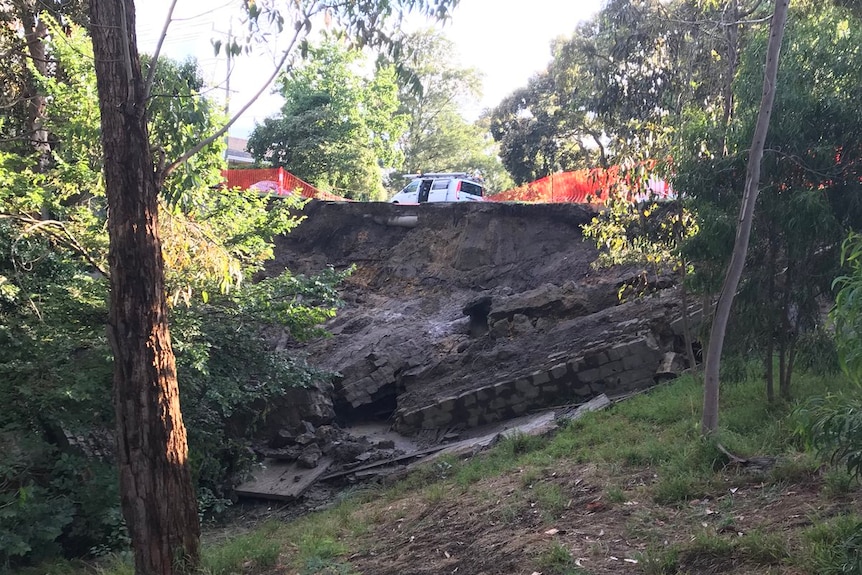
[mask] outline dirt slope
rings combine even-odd
[[[566,390],[581,384],[576,370],[603,367],[609,356],[596,351],[638,337],[646,339],[648,362],[659,363],[662,354],[680,348],[679,332],[672,327],[679,314],[677,298],[669,293],[619,306],[618,287],[636,278],[633,269],[593,270],[596,248],[582,238],[581,227],[595,215],[589,208],[575,204],[523,205],[488,203],[428,204],[415,206],[314,202],[305,209],[306,219],[293,233],[279,239],[272,274],[287,268],[300,273],[316,273],[330,265],[340,270],[354,264],[357,269],[344,287],[345,306],[326,327],[334,335],[302,347],[311,362],[341,374],[332,398],[340,416],[390,418],[406,432],[444,426],[470,414],[474,421],[498,420],[523,410],[572,399]],[[499,386],[522,379],[517,387],[538,386],[554,369],[567,371],[565,378],[528,401]],[[601,387],[599,391],[620,392],[651,382],[656,365],[638,365],[634,376],[615,379],[617,388]],[[477,403],[465,393],[485,389],[502,396],[489,412],[477,413],[462,406]],[[583,380],[597,391],[618,364]],[[473,325],[464,308],[472,303],[479,311]],[[447,401],[442,417],[430,409]]]

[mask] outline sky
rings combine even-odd
[[[460,67],[478,69],[484,82],[481,101],[462,107],[462,114],[469,120],[476,119],[483,109],[492,108],[519,87],[525,86],[532,76],[546,67],[551,58],[551,44],[556,37],[571,35],[578,23],[595,14],[604,0],[460,0],[449,21],[443,25],[412,18],[407,22],[407,28],[439,27],[454,44]],[[213,96],[223,101],[226,91],[227,63],[223,50],[218,58],[214,55],[213,41],[226,39],[230,30],[240,30],[241,26],[237,13],[238,0],[179,0],[161,55],[180,59],[190,56],[197,57]],[[235,112],[252,97],[270,74],[279,51],[278,41],[260,48],[263,53],[234,59],[235,67],[229,82],[231,111]],[[153,53],[171,0],[147,0],[137,2],[137,27],[139,51]],[[231,135],[245,137],[266,117],[277,114],[282,100],[268,89],[231,129]]]

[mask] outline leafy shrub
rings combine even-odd
[[[7,277],[0,307],[0,402],[6,406],[3,432],[12,437],[32,437],[17,450],[0,449],[1,564],[15,564],[61,553],[68,556],[103,555],[129,545],[120,510],[116,471],[110,462],[114,421],[111,397],[112,357],[104,331],[107,315],[107,283],[82,272],[80,264],[42,238],[20,237],[20,231],[0,221],[0,254],[15,253],[15,262],[0,256],[0,276]],[[266,334],[287,331],[295,340],[319,334],[318,324],[333,315],[337,300],[335,285],[345,275],[330,270],[318,277],[282,276],[247,285],[172,310],[172,334],[193,469],[203,513],[218,514],[229,502],[227,495],[235,480],[250,468],[253,459],[246,445],[261,416],[259,405],[295,386],[308,386],[324,376],[269,345]],[[87,456],[68,445],[69,438],[88,437],[95,433],[106,436],[105,461]]]
[[[814,330],[801,333],[797,343],[796,366],[818,375],[831,375],[840,371],[840,364],[834,334],[823,328],[819,328]]]
[[[845,463],[848,473],[859,478],[862,473],[862,401],[855,397],[833,395],[823,398],[814,398],[796,410],[796,416],[799,422],[797,432],[812,447],[820,454],[830,458],[833,463]]]
[[[809,572],[821,575],[862,575],[862,521],[856,516],[845,516],[821,523],[809,529],[804,533],[803,548],[800,554],[799,563]]]

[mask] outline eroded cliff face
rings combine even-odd
[[[600,393],[621,394],[653,385],[659,372],[679,369],[679,360],[669,353],[682,352],[681,307],[676,292],[667,280],[657,280],[654,295],[621,305],[617,297],[619,287],[636,279],[637,269],[593,270],[596,248],[581,237],[581,226],[595,215],[588,207],[573,204],[523,205],[488,203],[436,204],[401,206],[385,204],[342,204],[313,202],[305,209],[306,219],[293,233],[279,239],[272,274],[287,267],[297,273],[316,273],[330,265],[340,269],[354,264],[357,269],[342,289],[345,305],[326,327],[333,335],[301,346],[311,363],[341,374],[332,390],[317,395],[329,397],[339,418],[388,417],[401,432],[474,426],[511,417],[546,406],[581,401]],[[315,401],[317,421],[320,413],[320,397]]]

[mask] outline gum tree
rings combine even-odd
[[[745,186],[740,209],[732,255],[721,290],[710,334],[704,373],[704,400],[701,427],[705,435],[716,433],[718,426],[719,386],[719,370],[723,345],[731,309],[745,263],[754,216],[754,209],[759,191],[761,163],[776,91],[776,84],[782,41],[790,0],[775,0],[766,59],[761,100],[747,164]]]
[[[88,0],[100,109],[105,183],[108,206],[109,258],[111,292],[108,331],[114,358],[113,393],[117,424],[116,440],[123,512],[132,540],[137,574],[167,574],[195,570],[199,562],[200,539],[195,494],[190,477],[186,433],[180,409],[175,362],[168,325],[164,267],[158,224],[159,195],[167,175],[226,132],[233,120],[188,150],[156,164],[147,127],[147,108],[155,68],[150,67],[145,78],[137,49],[134,0]],[[262,18],[286,27],[292,36],[278,66],[260,88],[259,95],[294,56],[311,29],[313,16],[326,13],[360,42],[379,43],[389,38],[382,24],[411,9],[444,18],[457,0],[375,0],[359,3],[302,1],[279,4],[274,2],[243,2],[253,25]],[[169,12],[164,31],[172,19]],[[158,62],[159,48],[152,61]]]

